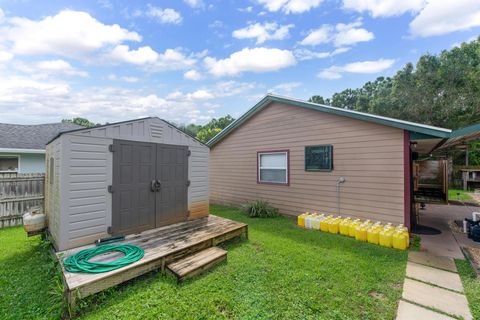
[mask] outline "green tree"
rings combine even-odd
[[[77,117],[76,118],[68,119],[63,119],[62,122],[65,123],[71,123],[75,124],[88,128],[90,128],[101,125],[102,124],[96,124],[92,122],[85,118]]]
[[[216,119],[214,118],[209,122],[203,126],[202,127],[197,133],[196,138],[201,141],[205,143],[207,142],[222,130],[235,120],[234,118],[229,115]]]

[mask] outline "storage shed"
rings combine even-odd
[[[126,235],[160,227],[175,223],[204,217],[209,214],[209,195],[208,172],[209,148],[162,119],[151,117],[76,130],[61,133],[46,145],[45,211],[48,219],[48,229],[57,250],[64,250],[92,243],[97,239],[114,235]]]

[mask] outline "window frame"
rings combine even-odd
[[[267,150],[257,151],[257,184],[277,185],[280,186],[289,186],[290,184],[290,150],[288,149],[283,149],[279,150]],[[281,154],[279,153],[287,155],[286,156],[286,182],[279,182],[261,181],[260,178],[260,170],[263,169],[269,169],[267,168],[261,168],[260,165],[260,159],[261,155],[266,154]]]
[[[332,144],[321,144],[317,145],[311,145],[305,146],[304,151],[304,170],[307,172],[332,172],[334,169],[334,153],[333,149],[334,149]],[[307,152],[307,148],[311,148],[312,147],[329,147],[330,149],[330,156],[331,160],[330,163],[330,167],[327,169],[308,169],[307,166],[307,155],[306,157]]]
[[[21,169],[20,168],[21,159],[20,155],[11,154],[13,155],[6,154],[2,154],[4,155],[0,155],[0,158],[16,158],[17,160],[17,169],[15,170],[0,170],[0,173],[19,173]]]

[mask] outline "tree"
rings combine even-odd
[[[315,95],[308,99],[309,102],[311,102],[319,104],[324,104],[324,105],[329,103],[329,99],[325,100],[322,96],[318,95]]]
[[[62,122],[65,123],[71,123],[75,124],[88,128],[90,128],[101,125],[102,124],[96,124],[92,122],[85,118],[77,117],[76,118],[70,119],[63,119]]]
[[[409,62],[391,78],[387,77],[379,77],[374,81],[367,82],[361,88],[353,89],[349,88],[334,94],[330,100],[333,106],[365,112],[453,129],[480,122],[480,38],[449,50],[443,50],[439,55],[426,54],[420,57],[415,66]],[[308,100],[313,102],[324,97],[318,96],[313,96]]]
[[[235,120],[234,118],[229,115],[216,119],[214,118],[200,129],[195,137],[199,140],[205,143],[207,142],[222,130]]]

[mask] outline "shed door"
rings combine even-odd
[[[188,147],[121,140],[114,140],[113,166],[112,223],[112,234],[132,234],[170,224],[187,220],[188,214]]]
[[[113,169],[112,220],[112,234],[123,234],[136,233],[145,230],[155,228],[155,195],[151,189],[151,181],[155,179],[156,145],[152,143],[148,143],[120,140],[114,140]]]
[[[156,195],[156,226],[158,227],[187,220],[188,210],[187,198],[188,192],[188,147],[184,146],[162,145],[157,145],[157,163],[156,167],[157,179],[160,184],[160,191]]]

